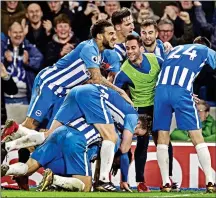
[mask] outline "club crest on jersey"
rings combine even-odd
[[[39,110],[38,109],[35,113],[36,116],[40,117],[42,114],[43,113]]]

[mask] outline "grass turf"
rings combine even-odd
[[[36,192],[35,189],[30,191],[9,190],[2,190],[1,193],[1,197],[28,197],[182,197],[180,198],[187,197],[216,197],[216,193],[208,194],[207,194],[203,191],[184,191],[177,193],[171,192],[173,193],[162,193],[158,191],[153,191],[149,193],[138,193],[134,191],[133,193],[121,192],[109,193],[111,192],[93,192],[89,193],[79,192]]]

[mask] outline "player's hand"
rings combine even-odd
[[[168,42],[164,42],[165,53],[169,53],[173,48],[173,46]]]
[[[200,100],[198,97],[198,95],[194,94],[192,95],[194,100],[196,104],[198,104]]]
[[[129,184],[126,182],[120,182],[120,189],[124,191],[131,192],[132,193],[133,192],[130,188]]]
[[[120,168],[118,164],[113,163],[111,170],[111,174],[114,176],[116,176],[117,173],[119,168]]]
[[[186,24],[190,24],[191,22],[190,17],[188,12],[181,11],[179,15],[179,16]]]
[[[120,89],[119,93],[127,102],[133,106],[134,106],[134,105],[132,101],[129,97],[124,90]]]

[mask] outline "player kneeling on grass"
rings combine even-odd
[[[45,142],[36,149],[32,154],[30,159],[25,163],[18,163],[10,165],[1,165],[1,176],[8,175],[21,176],[26,175],[30,175],[37,171],[41,166],[45,168],[49,168],[45,173],[44,178],[39,187],[39,190],[42,191],[51,183],[57,186],[73,191],[90,191],[91,187],[91,169],[90,162],[92,157],[97,151],[97,149],[91,147],[87,148],[87,141],[90,141],[84,137],[91,132],[94,137],[94,142],[99,142],[100,140],[98,137],[100,136],[98,131],[94,130],[94,127],[89,125],[86,133],[81,133],[77,130],[71,127],[67,126],[62,126],[57,129],[47,138]]]
[[[56,128],[62,125],[71,126],[81,132],[86,130],[85,124],[82,128],[77,123],[83,121],[80,117],[85,117],[86,121],[86,124],[93,124],[98,130],[103,139],[101,150],[101,166],[100,177],[98,187],[99,191],[111,191],[116,190],[115,186],[109,181],[109,174],[113,161],[115,144],[108,139],[112,138],[117,140],[117,136],[115,132],[114,122],[122,132],[124,141],[124,145],[121,149],[121,153],[126,153],[130,148],[134,131],[137,125],[138,117],[136,110],[119,95],[116,91],[101,85],[87,85],[77,86],[70,91],[55,117],[50,130],[45,133],[39,133],[35,133],[10,142],[3,143],[1,149],[2,161],[9,150],[15,149],[19,149],[24,147],[33,146],[43,143],[44,139],[52,133],[54,128]],[[23,130],[19,127],[15,134]],[[41,134],[44,136],[41,139]],[[11,126],[7,129],[10,130]],[[112,135],[114,131],[114,136]]]

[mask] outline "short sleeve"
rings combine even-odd
[[[214,69],[216,69],[216,52],[213,50],[209,48],[208,48],[207,63],[208,64]]]
[[[124,121],[124,129],[125,129],[129,130],[133,135],[135,130],[135,129],[137,125],[138,119],[138,115],[136,114],[129,114],[125,116]]]
[[[118,55],[115,50],[104,50],[103,56],[104,58],[104,62],[110,66],[105,69],[112,72],[118,72],[120,69],[121,64],[120,59]]]
[[[99,52],[98,52],[94,46],[88,45],[86,46],[82,49],[80,53],[80,57],[84,62],[86,66],[87,69],[92,68],[98,68],[100,67],[101,59]]]

